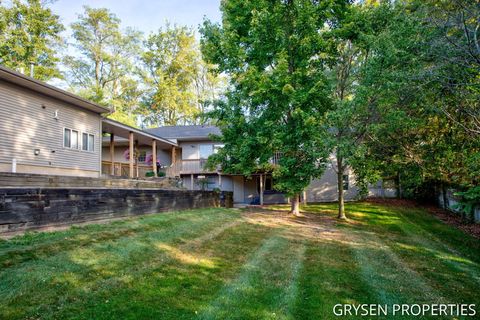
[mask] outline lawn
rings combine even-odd
[[[97,225],[89,225],[52,233],[33,233],[0,242],[0,319],[208,319],[339,319],[331,312],[334,305],[340,303],[466,303],[480,306],[480,241],[444,224],[420,208],[396,207],[370,203],[353,203],[346,206],[351,219],[347,224],[335,221],[335,205],[311,205],[304,207],[305,217],[292,219],[282,205],[265,210],[207,209],[158,214]]]

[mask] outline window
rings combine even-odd
[[[82,150],[87,151],[93,152],[94,150],[94,135],[86,133],[82,133]]]
[[[347,175],[343,175],[343,188],[344,190],[348,190],[349,188],[349,176]]]
[[[199,155],[200,159],[206,159],[211,155],[213,154],[213,145],[209,144],[201,144],[199,147]]]
[[[71,130],[71,148],[74,149],[79,149],[79,135],[78,131],[74,130]]]
[[[146,160],[146,151],[140,151],[138,157],[138,162],[140,162],[144,163]]]
[[[82,150],[87,151],[88,151],[88,135],[87,133],[83,133],[82,136]]]
[[[64,130],[63,147],[68,148],[80,150],[94,152],[94,135],[86,133],[81,133],[77,130],[70,129],[65,127]]]
[[[66,128],[64,130],[64,147],[69,148],[71,147],[71,130]]]
[[[93,152],[94,150],[94,135],[90,134],[89,133],[88,142],[88,151]]]
[[[79,133],[78,131],[66,128],[64,130],[64,147],[66,148],[79,149]]]

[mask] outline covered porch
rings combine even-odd
[[[103,149],[108,148],[108,152],[103,152],[102,157],[102,174],[112,176],[121,176],[131,178],[141,178],[146,176],[149,171],[155,178],[158,173],[158,152],[161,150],[174,154],[177,144],[169,140],[161,138],[141,130],[110,119],[102,119],[102,132],[109,135],[103,137]],[[140,147],[149,149],[151,157],[146,162],[144,158],[141,164],[139,160],[140,152]],[[124,153],[125,161],[118,159],[116,147],[125,149]]]

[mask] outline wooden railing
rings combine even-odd
[[[127,163],[115,162],[113,163],[114,167],[114,176],[128,177],[129,175],[129,164]],[[147,172],[149,172],[153,170],[152,166],[151,166],[139,164],[138,165],[134,165],[134,176],[137,177],[141,178],[145,177]],[[111,165],[112,163],[108,161],[102,161],[102,173],[107,175],[111,175]],[[137,169],[138,171],[138,177],[137,174]]]
[[[166,168],[166,176],[173,177],[178,176],[181,174],[189,174],[210,173],[216,173],[220,171],[219,167],[215,169],[211,170],[206,168],[206,164],[207,160],[205,159],[201,159],[197,160],[182,160],[178,161],[170,166]]]

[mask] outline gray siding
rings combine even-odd
[[[338,197],[337,174],[333,167],[329,166],[324,173],[320,179],[314,179],[307,188],[306,192],[307,194],[307,202],[326,202],[337,201]],[[349,189],[345,190],[344,197],[346,201],[355,200],[358,195],[358,189],[355,183],[355,178],[352,172],[347,172],[349,176]]]
[[[28,90],[0,80],[0,163],[12,163],[12,158],[16,158],[19,165],[42,166],[53,168],[62,168],[93,171],[100,172],[101,154],[101,116],[46,96]],[[88,152],[63,148],[63,133],[64,127],[95,135],[95,152]],[[40,154],[35,157],[33,149],[40,149]],[[58,120],[54,119],[54,111],[58,109]],[[44,110],[41,105],[45,106]]]
[[[190,142],[182,142],[179,144],[179,148],[181,148],[182,158],[182,160],[198,160],[200,157],[199,151],[200,147],[200,145],[211,145],[220,144],[216,142],[207,141],[203,142],[196,141],[192,141]]]

